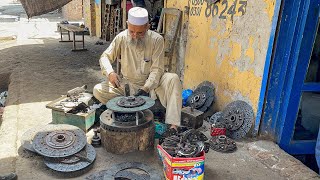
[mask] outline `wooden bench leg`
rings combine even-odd
[[[61,26],[60,28],[59,26],[60,32],[61,38],[60,36],[61,40],[58,42],[72,42],[70,39],[70,31],[68,31],[68,34],[69,40],[63,40],[63,34]]]
[[[84,32],[82,32],[82,41],[76,41],[75,36],[76,32],[73,32],[73,47],[72,51],[84,51],[88,50],[84,48]],[[81,49],[77,49],[76,46],[76,42],[82,42],[82,48]]]

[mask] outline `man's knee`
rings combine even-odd
[[[101,97],[102,95],[101,90],[102,92],[102,87],[101,83],[97,84],[96,84],[93,89],[93,96],[101,102],[103,101]]]

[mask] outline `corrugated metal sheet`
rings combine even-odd
[[[26,12],[28,17],[31,18],[31,17],[40,15],[45,14],[52,11],[64,6],[66,4],[70,2],[72,0],[20,0]]]

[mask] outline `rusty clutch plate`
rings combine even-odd
[[[155,101],[149,97],[145,96],[136,96],[138,97],[132,96],[127,96],[129,97],[122,96],[118,96],[120,97],[116,97],[108,101],[106,105],[108,109],[109,109],[115,112],[131,113],[139,111],[145,110],[151,107],[155,104]]]
[[[96,154],[95,150],[93,146],[89,144],[87,144],[85,148],[79,152],[71,156],[66,157],[56,158],[45,157],[44,160],[45,164],[50,168],[56,171],[63,172],[75,172],[83,169],[87,167],[94,162],[95,158],[96,158]]]
[[[243,101],[238,100],[238,101],[231,102],[231,103],[227,105],[223,112],[222,118],[218,119],[217,122],[219,123],[223,123],[227,129],[227,135],[232,138],[235,139],[239,139],[246,136],[246,135],[250,130],[252,126],[254,117],[254,115],[252,107],[247,103]]]
[[[78,152],[84,148],[86,144],[86,135],[82,130],[75,126],[63,124],[59,124],[38,132],[35,136],[33,140],[33,148],[37,153],[46,157],[65,157],[70,156]]]

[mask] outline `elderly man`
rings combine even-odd
[[[148,13],[146,9],[139,7],[134,7],[129,10],[128,15],[128,29],[118,34],[107,49],[105,50],[100,59],[100,64],[103,74],[107,76],[108,81],[103,82],[95,86],[93,92],[94,95],[100,102],[105,103],[109,100],[117,96],[124,95],[124,84],[129,84],[131,95],[140,96],[138,95],[150,96],[154,99],[158,98],[163,106],[166,107],[166,117],[165,122],[171,125],[168,134],[174,134],[180,124],[182,101],[181,94],[182,88],[181,83],[177,74],[169,73],[164,73],[164,40],[162,36],[155,32],[149,30],[148,17]],[[121,57],[121,70],[122,78],[114,71],[111,65],[118,57]]]

